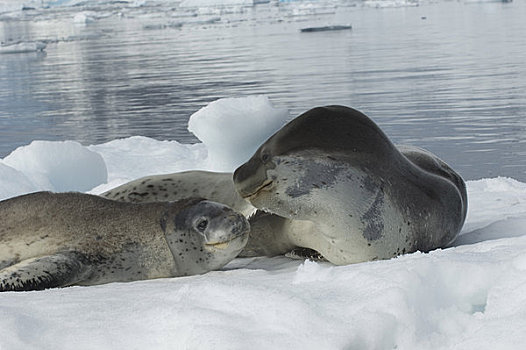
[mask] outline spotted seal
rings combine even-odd
[[[236,190],[257,208],[291,220],[312,223],[307,229],[294,231],[286,236],[293,245],[314,249],[334,264],[346,264],[388,258],[417,250],[426,251],[445,246],[456,238],[463,225],[467,209],[467,198],[465,184],[462,178],[444,162],[431,153],[414,147],[402,146],[398,149],[371,119],[359,111],[343,106],[328,106],[314,108],[295,118],[263,143],[252,157],[235,171],[233,179]]]
[[[73,285],[88,285],[200,274],[220,268],[237,256],[247,242],[249,225],[245,217],[222,204],[195,198],[169,203],[127,203],[114,201],[88,194],[39,192],[13,198],[0,202],[0,291],[36,290]]]

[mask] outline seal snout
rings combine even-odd
[[[232,211],[231,212],[221,216],[220,218],[216,218],[221,222],[212,230],[208,231],[205,235],[205,246],[223,249],[227,247],[230,242],[243,237],[247,237],[250,230],[250,226],[247,219],[242,215],[236,212]]]
[[[253,187],[253,189],[247,189],[239,190],[240,194],[243,198],[249,198],[255,196],[262,191],[270,189],[272,187],[273,181],[269,180],[267,180],[260,185],[256,187]]]
[[[253,196],[263,189],[271,185],[272,181],[268,179],[265,166],[255,156],[246,163],[237,168],[233,175],[233,179],[235,188],[242,198],[247,198]]]
[[[232,227],[231,232],[233,236],[241,236],[249,232],[250,228],[248,220],[243,216],[236,213],[230,216],[231,219],[233,223]]]

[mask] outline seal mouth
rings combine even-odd
[[[217,249],[222,250],[226,249],[229,246],[230,242],[231,241],[226,241],[228,242],[209,243],[205,244],[205,248],[211,250]]]
[[[247,193],[242,194],[242,197],[245,198],[250,198],[255,196],[260,192],[271,187],[273,183],[273,181],[271,180],[266,180],[263,184],[256,188],[253,192]]]

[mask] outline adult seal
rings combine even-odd
[[[87,285],[199,274],[220,268],[236,257],[248,240],[249,225],[245,217],[222,204],[194,198],[171,203],[146,203],[142,204],[118,202],[87,194],[36,192],[0,202],[0,291],[37,290],[74,285]]]
[[[446,246],[456,238],[464,222],[467,209],[467,198],[465,184],[461,177],[444,162],[431,153],[411,146],[396,147],[372,120],[357,110],[342,106],[326,106],[312,109],[291,121],[260,146],[251,159],[237,169],[233,177],[236,190],[257,208],[291,220],[311,223],[311,227],[305,230],[296,230],[287,236],[292,245],[316,250],[329,261],[340,265],[387,258],[419,250],[424,252]]]

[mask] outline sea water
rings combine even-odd
[[[22,42],[47,44],[43,51],[0,55],[0,158],[33,140],[75,140],[87,145],[135,135],[192,143],[199,142],[187,129],[189,115],[217,98],[266,94],[277,108],[288,108],[291,118],[317,105],[342,104],[359,109],[375,120],[394,142],[424,147],[437,154],[468,179],[507,176],[526,181],[526,47],[526,4],[522,1],[507,2],[471,1],[450,2],[320,1],[271,2],[254,6],[237,5],[233,6],[197,7],[168,1],[102,2],[96,1],[0,13],[0,40],[6,45]],[[299,31],[306,27],[351,24],[352,30],[305,33]]]

